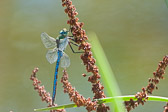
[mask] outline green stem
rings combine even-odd
[[[94,101],[98,101],[98,104],[105,103],[110,103],[115,101],[113,100],[118,100],[129,101],[130,99],[131,98],[136,101],[135,95],[126,95],[128,96],[123,96],[109,97],[101,99],[97,99]],[[73,103],[72,104],[68,104],[54,107],[50,107],[38,109],[34,109],[34,111],[44,111],[53,110],[62,109],[69,108],[73,108],[77,107],[77,105]],[[155,101],[164,102],[168,102],[168,98],[167,97],[155,96],[148,96],[148,101]]]

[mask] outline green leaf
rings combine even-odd
[[[95,33],[93,32],[89,32],[91,33],[88,33],[89,38],[92,46],[92,50],[93,54],[96,59],[96,64],[98,65],[101,75],[103,83],[103,84],[105,87],[107,91],[109,96],[113,97],[117,96],[121,96],[121,93],[118,85],[113,72],[107,59],[104,51]],[[111,104],[111,108],[113,106],[115,108],[115,112],[124,112],[124,107],[122,101],[118,100],[115,100],[115,98],[112,106]]]
[[[97,99],[94,101],[98,101],[98,104],[105,103],[115,102],[113,101],[115,100],[120,100],[129,101],[131,97],[133,100],[136,100],[135,95],[126,95],[128,96],[123,96],[109,97],[101,99]],[[34,109],[34,111],[44,111],[53,110],[62,109],[69,108],[73,108],[77,107],[77,105],[73,103],[72,104],[68,104],[54,107],[50,107],[38,109]],[[148,101],[155,101],[164,102],[168,102],[168,98],[167,97],[155,96],[148,96]]]
[[[98,103],[103,103],[101,102],[105,103],[109,103],[114,101],[114,99],[117,100],[129,101],[131,97],[134,101],[136,100],[135,95],[126,95],[128,96],[123,96],[109,97],[101,99],[97,99]],[[164,102],[168,102],[168,98],[167,97],[155,96],[148,96],[148,101],[157,101]]]
[[[51,107],[44,108],[38,109],[34,109],[34,111],[41,111],[54,110],[60,109],[71,108],[77,107],[77,105],[73,103],[71,104],[67,104],[59,106]]]

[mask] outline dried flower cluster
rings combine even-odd
[[[105,98],[107,96],[105,96],[103,91],[104,87],[101,84],[99,80],[100,78],[100,76],[98,68],[95,64],[96,60],[93,58],[91,50],[91,45],[85,40],[88,40],[88,36],[87,38],[86,33],[82,28],[84,24],[85,23],[79,22],[79,18],[76,17],[77,13],[78,14],[74,5],[72,5],[72,1],[70,0],[62,0],[62,6],[65,7],[65,13],[67,13],[69,18],[70,19],[66,22],[69,24],[70,24],[70,29],[75,39],[75,42],[79,44],[79,50],[83,50],[85,52],[81,55],[81,59],[82,59],[84,64],[86,67],[87,72],[91,72],[94,74],[88,78],[88,81],[92,83],[92,90],[94,94],[94,98],[93,99]],[[107,111],[109,108],[110,107],[103,105],[105,106],[99,106],[98,110],[99,109],[103,108],[105,107]]]
[[[168,112],[168,102],[165,107],[164,105],[164,111],[162,112]]]
[[[68,93],[71,101],[73,101],[78,107],[82,106],[86,106],[86,108],[88,111],[89,112],[93,110],[96,110],[97,104],[97,102],[92,102],[90,98],[87,99],[85,98],[76,91],[75,88],[74,89],[68,80],[68,75],[65,69],[63,72],[63,77],[62,75],[61,82],[63,83],[64,93]]]
[[[147,95],[146,90],[145,92],[145,88],[142,88],[142,91],[137,93],[135,96],[135,98],[138,100],[134,101],[132,98],[128,101],[123,102],[125,103],[125,106],[128,112],[132,109],[133,109],[139,105],[140,104],[144,105],[144,102],[146,102],[148,98]]]
[[[45,88],[44,87],[44,86],[39,85],[41,84],[41,80],[40,82],[36,77],[36,73],[38,72],[38,68],[34,68],[33,72],[32,70],[32,76],[31,74],[30,80],[34,81],[33,82],[33,85],[35,90],[38,91],[40,98],[41,96],[42,101],[44,101],[50,105],[47,107],[56,106],[56,104],[52,105],[52,98],[50,97],[50,93],[46,92]],[[58,109],[60,110],[52,110],[49,112],[67,112],[63,109]]]
[[[163,76],[165,73],[165,68],[167,67],[168,63],[168,56],[165,56],[163,59],[163,61],[160,61],[157,69],[153,74],[154,77],[153,78],[149,78],[149,82],[148,80],[149,84],[146,86],[148,87],[142,88],[142,91],[137,93],[135,96],[137,100],[135,101],[132,100],[134,99],[130,99],[130,101],[125,101],[125,105],[128,112],[133,108],[137,107],[140,103],[141,104],[143,105],[145,101],[149,98],[147,96],[148,94],[152,94],[152,93],[154,89],[158,89],[158,87],[156,85],[161,81],[159,80],[164,78]],[[167,109],[165,106],[165,112],[167,112],[166,109]]]
[[[63,84],[64,89],[64,93],[68,93],[71,100],[72,101],[79,107],[81,106],[85,106],[88,112],[90,112],[97,109],[97,112],[108,112],[106,111],[110,109],[108,108],[107,108],[105,104],[99,105],[98,106],[97,101],[91,101],[91,99],[89,98],[85,99],[87,98],[85,98],[76,91],[75,88],[74,89],[68,80],[68,75],[65,69],[63,72],[63,77],[62,75],[61,81]]]

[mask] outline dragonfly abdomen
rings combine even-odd
[[[63,54],[62,51],[58,50],[57,55],[58,53],[58,58],[57,59],[55,71],[54,80],[53,91],[52,100],[52,104],[54,104],[56,93],[56,89],[58,76],[58,71],[60,60]]]

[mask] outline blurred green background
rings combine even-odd
[[[148,78],[152,76],[153,71],[155,71],[158,65],[164,55],[168,54],[168,8],[167,8],[164,0],[87,0],[81,0],[79,1],[73,0],[79,14],[78,16],[80,20],[85,23],[84,28],[87,32],[92,31],[96,33],[100,41],[115,75],[120,88],[123,95],[136,94],[136,92],[141,90],[142,87],[147,85]],[[41,102],[40,98],[33,88],[32,83],[29,78],[34,67],[39,67],[38,77],[42,82],[44,84],[47,91],[52,92],[53,76],[54,74],[55,64],[50,65],[47,61],[45,57],[47,51],[41,41],[40,36],[41,32],[46,32],[53,37],[56,37],[62,28],[70,28],[66,23],[67,19],[67,15],[64,13],[64,9],[61,5],[61,0],[1,0],[0,3],[0,76],[0,112],[8,112],[12,110],[15,112],[33,112],[33,108],[39,108],[47,106],[45,102]],[[71,66],[67,69],[69,74],[70,80],[73,86],[85,97],[92,97],[91,84],[87,82],[87,78],[83,78],[81,73],[91,74],[86,72],[85,68],[81,63],[80,54],[73,54],[68,46],[66,53],[70,56],[71,62]],[[153,102],[147,102],[144,106],[140,106],[131,112],[161,112],[165,103]],[[60,80],[63,68],[59,68],[59,82],[58,84],[56,102],[60,105],[70,103],[68,95],[63,93],[63,89]],[[158,91],[154,91],[153,95],[168,96],[167,86],[168,78],[166,75],[165,79],[160,82]],[[81,108],[67,109],[68,112],[85,112],[86,110],[82,106]],[[166,74],[168,74],[168,70],[166,70]]]

